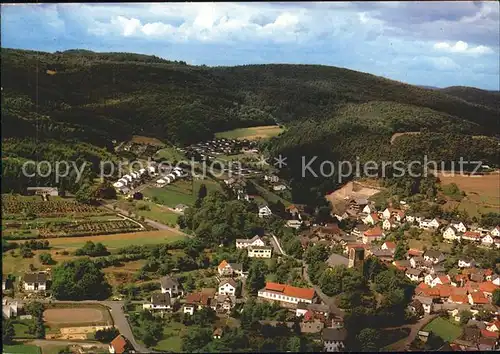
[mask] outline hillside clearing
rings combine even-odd
[[[134,135],[131,140],[131,142],[139,144],[144,144],[158,146],[164,146],[165,144],[158,139],[156,138],[144,136]]]
[[[235,139],[245,139],[252,140],[263,139],[267,139],[280,134],[284,129],[277,125],[272,125],[268,126],[260,126],[245,128],[241,128],[223,132],[217,133],[214,135],[218,138]]]

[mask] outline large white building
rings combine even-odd
[[[253,258],[271,258],[272,256],[272,247],[266,246],[252,246],[248,247],[248,257]]]
[[[268,282],[264,288],[258,291],[258,297],[269,300],[277,301],[282,303],[295,304],[299,302],[309,303],[309,304],[314,302],[316,298],[316,294],[314,288],[301,288],[283,284]]]
[[[265,246],[265,242],[257,235],[250,239],[236,239],[236,248],[239,249],[247,248],[251,246]]]

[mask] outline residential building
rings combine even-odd
[[[132,349],[126,338],[122,335],[120,334],[110,342],[109,347],[109,352],[112,354],[122,354]]]
[[[273,191],[282,191],[287,189],[287,187],[283,184],[277,184],[272,187]]]
[[[407,258],[414,257],[422,257],[424,253],[424,251],[412,248],[410,248],[407,253]]]
[[[179,283],[176,279],[168,275],[161,278],[160,279],[161,292],[164,293],[168,293],[172,298],[182,294]]]
[[[480,232],[471,231],[467,231],[462,235],[462,239],[470,241],[477,241],[477,242],[481,241],[481,237],[482,239]]]
[[[242,266],[241,264],[233,263],[229,263],[225,260],[224,260],[219,264],[218,268],[218,272],[220,276],[228,276],[230,277],[235,276],[239,276],[243,275]]]
[[[215,312],[217,309],[217,302],[213,294],[200,291],[201,292],[192,293],[187,295],[183,307],[183,312],[188,314],[193,315],[196,310],[200,310],[205,307],[212,308]]]
[[[435,218],[433,219],[424,219],[419,222],[419,227],[425,229],[435,229],[439,228],[440,224],[439,221]]]
[[[167,291],[166,293],[155,293],[151,295],[151,301],[152,302],[143,304],[143,309],[148,310],[152,312],[160,312],[162,313],[166,311],[171,311],[172,309],[172,304],[170,295]]]
[[[492,236],[496,237],[500,237],[500,225],[498,226],[497,226],[490,231],[492,232],[490,232]]]
[[[187,205],[183,204],[179,204],[175,206],[174,210],[181,213],[184,213],[185,211],[188,207]]]
[[[440,285],[447,285],[451,284],[451,280],[448,275],[439,275],[441,276],[437,276],[433,279],[431,284],[429,285],[432,287],[434,287]]]
[[[398,225],[395,221],[395,220],[391,218],[389,219],[385,219],[383,222],[382,226],[384,230],[389,231],[396,228]]]
[[[260,238],[261,237],[257,235],[250,239],[236,239],[236,248],[239,249],[247,248],[250,246],[265,246],[265,242]]]
[[[490,325],[486,327],[486,331],[487,330],[491,332],[500,332],[500,320],[494,320]]]
[[[286,225],[286,227],[294,228],[295,229],[299,229],[303,222],[299,220],[287,220]]]
[[[27,194],[30,195],[58,196],[58,188],[56,187],[27,187]]]
[[[271,258],[272,256],[272,247],[268,246],[252,246],[248,247],[248,257],[253,258]]]
[[[347,331],[343,328],[337,329],[339,328],[324,328],[321,333],[322,341],[323,341],[324,351],[329,352],[339,352],[344,351],[345,347],[345,341],[347,337]]]
[[[451,221],[450,224],[450,226],[454,227],[455,229],[456,230],[461,233],[465,233],[467,231],[467,227],[466,226],[463,222],[459,221]]]
[[[423,308],[425,314],[430,314],[431,312],[432,314],[434,301],[432,297],[424,296],[414,296],[414,299],[419,301],[422,304]]]
[[[216,328],[213,333],[213,339],[220,339],[222,337],[223,333],[223,329],[219,327],[220,328]]]
[[[236,297],[231,295],[227,295],[221,294],[216,296],[216,311],[219,313],[226,313],[230,312],[232,308],[236,305]]]
[[[367,216],[367,217],[363,219],[363,221],[365,224],[369,224],[374,225],[381,221],[377,213],[372,213]]]
[[[260,218],[267,217],[271,215],[272,215],[272,211],[270,209],[267,205],[263,205],[259,207],[259,210],[258,215]]]
[[[218,294],[221,295],[230,295],[235,296],[236,290],[237,285],[235,280],[231,278],[225,278],[220,281],[218,289]]]
[[[483,246],[489,247],[493,245],[495,241],[493,237],[489,234],[488,234],[483,237],[482,236],[481,242]]]
[[[275,183],[279,181],[279,177],[275,175],[265,175],[264,178],[264,180],[272,183]]]
[[[3,317],[8,319],[9,318],[13,318],[17,317],[18,312],[19,308],[18,303],[17,301],[10,301],[4,298],[3,300],[2,298],[2,303]]]
[[[258,297],[265,299],[270,300],[278,301],[282,303],[292,304],[296,304],[299,302],[311,303],[315,302],[316,296],[314,288],[301,288],[292,286],[285,284],[281,284],[277,283],[267,282],[265,288],[258,291]]]
[[[439,263],[445,260],[445,257],[442,252],[434,250],[428,250],[424,253],[423,257],[425,261],[431,262],[435,264]]]
[[[382,213],[382,215],[384,219],[388,219],[391,218],[391,217],[400,222],[404,219],[405,215],[404,211],[398,209],[390,208],[386,208]]]
[[[368,204],[362,209],[362,213],[369,214],[376,213],[376,209],[374,205]]]
[[[48,281],[47,273],[43,272],[39,272],[35,273],[29,273],[25,274],[23,278],[24,288],[25,291],[31,291],[35,292],[48,290],[47,289],[47,279]]]
[[[380,240],[384,238],[385,235],[382,230],[379,226],[376,226],[364,232],[362,239],[364,244],[368,244],[376,240]]]
[[[469,301],[470,304],[473,305],[488,304],[489,302],[488,298],[480,291],[477,291],[469,293],[468,297]]]
[[[423,281],[424,277],[424,275],[423,270],[410,268],[406,270],[405,274],[410,280],[414,281],[419,282]]]
[[[328,305],[313,303],[298,302],[297,304],[296,311],[296,317],[303,316],[309,311],[311,311],[317,314],[319,314],[326,317],[329,317],[330,313],[330,309]]]
[[[396,248],[396,244],[393,242],[391,241],[387,241],[383,243],[381,247],[382,250],[389,250],[393,252],[395,252]]]
[[[471,268],[475,267],[476,263],[475,263],[474,259],[464,258],[460,258],[458,262],[458,267],[461,268]]]
[[[456,240],[460,241],[461,237],[458,230],[453,226],[448,226],[443,233],[443,238],[448,241],[451,242],[455,240]]]

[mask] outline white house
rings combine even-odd
[[[219,264],[218,268],[218,272],[220,276],[239,276],[243,275],[242,264],[233,263],[229,263],[225,260],[224,260]]]
[[[460,258],[458,262],[458,267],[463,268],[471,268],[475,267],[476,263],[475,263],[474,259]]]
[[[435,276],[431,274],[426,274],[428,275],[425,275],[424,279],[424,283],[430,286],[431,286],[434,280]]]
[[[489,235],[484,236],[481,240],[482,245],[489,247],[489,246],[493,245],[494,241],[493,237],[492,236],[488,234]]]
[[[375,206],[368,204],[362,209],[362,213],[368,214],[375,213],[376,213],[376,209]]]
[[[461,237],[457,229],[453,226],[448,226],[443,233],[443,238],[448,241],[452,242],[452,241],[456,240],[460,241]]]
[[[398,209],[390,208],[386,208],[382,213],[382,215],[384,219],[388,219],[392,217],[394,217],[396,220],[401,222],[404,219],[405,215],[403,211]]]
[[[414,299],[419,301],[422,305],[424,310],[424,313],[429,314],[432,312],[433,308],[433,299],[429,297],[423,296],[414,296]]]
[[[440,275],[442,276],[437,276],[435,277],[430,285],[432,287],[439,285],[451,284],[451,281],[448,275]]]
[[[262,205],[264,206],[259,207],[259,210],[258,215],[260,218],[267,217],[271,215],[272,215],[272,211],[270,209],[267,205]]]
[[[188,207],[187,205],[183,204],[179,204],[175,206],[174,210],[181,213],[184,213],[185,211]]]
[[[158,179],[156,182],[156,186],[161,188],[162,187],[166,185],[167,183],[166,181],[162,179]]]
[[[225,278],[227,279],[222,279],[219,284],[218,290],[218,294],[221,295],[230,295],[235,296],[236,288],[237,284],[234,280],[230,278]]]
[[[258,297],[269,300],[276,301],[289,304],[297,304],[298,302],[313,303],[316,298],[316,294],[314,288],[301,288],[283,284],[267,282],[265,288],[258,290]]]
[[[383,229],[389,231],[396,228],[397,226],[397,225],[393,219],[385,219],[382,225]]]
[[[345,348],[345,341],[347,337],[347,333],[346,329],[342,328],[323,328],[321,335],[323,343],[324,351],[327,352],[343,352]]]
[[[419,227],[422,228],[426,229],[433,228],[435,229],[439,228],[440,224],[438,220],[435,218],[433,219],[424,219],[419,222]]]
[[[431,262],[434,264],[440,263],[440,262],[444,261],[445,257],[442,252],[434,250],[428,250],[424,253],[423,257],[425,261]]]
[[[272,247],[266,246],[251,246],[247,248],[248,250],[248,257],[251,258],[271,258],[272,256]]]
[[[297,229],[299,229],[302,224],[302,221],[298,220],[287,220],[286,225],[286,227]]]
[[[47,290],[46,286],[47,282],[47,274],[44,272],[40,272],[36,273],[31,273],[25,274],[23,278],[24,286],[24,290],[27,291],[34,291],[34,292]]]
[[[265,242],[257,235],[250,239],[236,239],[236,248],[239,249],[247,248],[251,246],[265,246]]]
[[[487,330],[491,332],[500,332],[500,321],[498,320],[496,320],[490,325],[486,327],[486,331]]]
[[[160,279],[161,291],[163,293],[168,293],[171,297],[175,297],[179,295],[182,295],[182,291],[180,289],[179,282],[175,279],[168,275],[166,276],[165,276]]]
[[[492,229],[490,233],[491,233],[492,236],[496,237],[500,237],[500,226],[496,226],[496,227]]]
[[[450,226],[453,226],[458,232],[463,233],[467,231],[467,227],[466,226],[463,222],[459,221],[452,221],[450,224]]]
[[[17,317],[18,309],[18,302],[16,301],[11,302],[6,299],[2,299],[2,304],[3,316],[6,318],[13,318]]]
[[[282,191],[287,189],[287,187],[286,186],[282,184],[277,184],[279,185],[274,185],[272,189],[274,190],[272,191]]]
[[[169,293],[155,293],[151,295],[151,301],[152,302],[143,304],[143,308],[144,310],[148,310],[154,312],[158,311],[159,312],[169,311],[172,310],[172,306],[171,299]]]
[[[270,182],[275,183],[279,181],[279,177],[275,175],[265,175],[264,178],[264,180]]]
[[[367,216],[367,217],[363,219],[363,223],[365,224],[369,224],[374,225],[380,221],[380,219],[377,213],[372,213]]]
[[[414,281],[419,282],[423,281],[424,277],[424,275],[423,270],[410,268],[406,270],[405,274],[410,280]]]

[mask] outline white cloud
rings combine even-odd
[[[453,45],[446,42],[440,42],[433,44],[433,48],[439,51],[444,51],[452,53],[472,54],[475,55],[488,54],[493,53],[492,49],[486,46],[481,45],[474,47],[470,47],[467,42],[462,41],[458,41]]]

